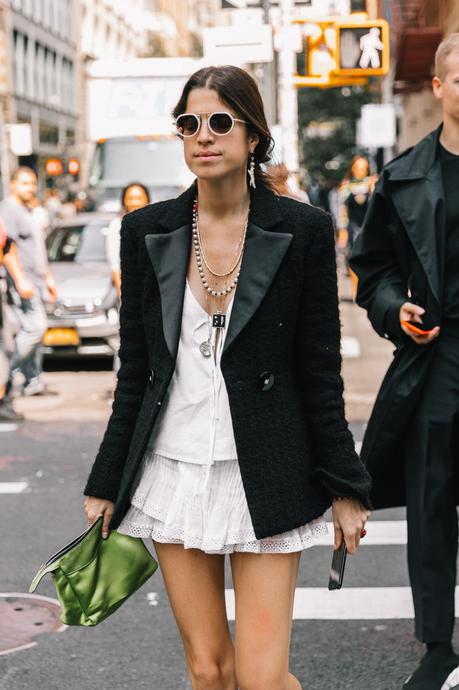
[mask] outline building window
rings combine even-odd
[[[40,144],[56,145],[57,146],[59,142],[59,129],[56,125],[40,120],[39,125],[39,136]]]

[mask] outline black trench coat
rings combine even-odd
[[[396,346],[393,361],[383,381],[365,434],[361,455],[373,479],[372,499],[376,508],[381,508],[405,505],[404,449],[405,433],[421,394],[432,359],[435,355],[437,342],[424,346],[416,345],[401,329],[399,319],[400,306],[407,301],[419,304],[426,309],[423,319],[427,328],[442,324],[442,311],[445,229],[445,204],[441,165],[437,155],[440,127],[385,167],[378,182],[361,232],[356,241],[350,263],[359,278],[357,302],[368,311],[369,319],[378,334],[391,340]]]
[[[241,271],[221,360],[221,368],[227,389],[241,474],[255,533],[259,539],[297,527],[323,514],[334,495],[353,495],[369,506],[369,476],[355,452],[353,440],[345,420],[340,371],[341,359],[333,227],[329,215],[305,204],[277,196],[261,186],[252,192],[249,222]],[[120,367],[112,415],[83,493],[117,502],[109,529],[116,529],[127,511],[134,479],[175,367],[180,331],[186,275],[190,252],[192,207],[196,192],[195,184],[177,199],[154,204],[124,217],[121,232],[122,303],[120,317]]]

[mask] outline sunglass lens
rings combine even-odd
[[[212,131],[217,134],[226,134],[232,129],[233,121],[230,115],[226,113],[215,113],[211,115],[209,121],[209,125]]]
[[[190,136],[196,133],[199,126],[199,122],[196,116],[192,115],[182,115],[177,118],[176,127],[179,133],[184,136]]]

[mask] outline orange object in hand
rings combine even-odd
[[[424,330],[420,328],[414,324],[408,321],[402,319],[401,324],[404,326],[414,333],[418,335],[429,335],[432,331],[433,329],[428,330]]]

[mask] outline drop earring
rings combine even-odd
[[[256,188],[255,173],[255,157],[253,152],[251,152],[250,155],[250,160],[248,172],[250,181],[249,185],[255,189]]]

